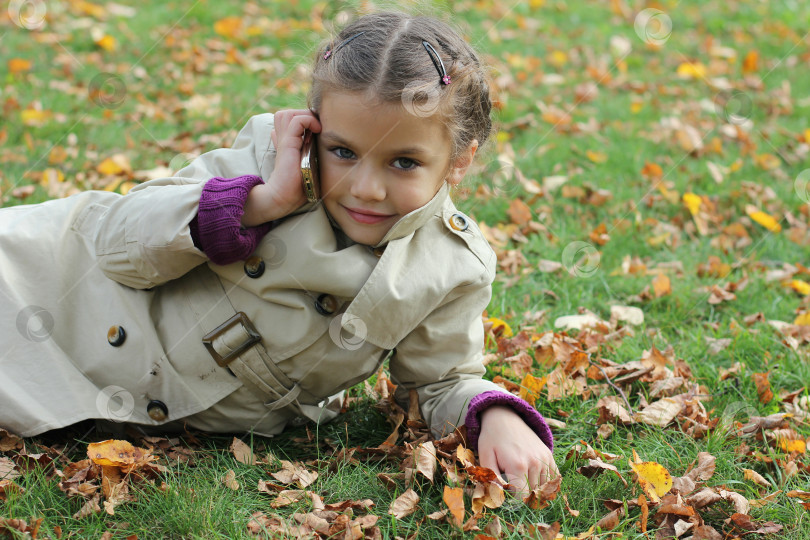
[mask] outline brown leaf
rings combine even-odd
[[[0,501],[6,501],[7,497],[7,494],[12,493],[20,494],[25,491],[22,487],[18,485],[11,480],[7,479],[2,479],[0,482]]]
[[[610,512],[601,518],[596,524],[596,528],[600,529],[604,531],[608,530],[612,530],[618,526],[620,521],[624,514],[624,509],[621,507]]]
[[[529,507],[535,510],[541,509],[547,507],[551,501],[555,499],[560,489],[562,478],[561,476],[557,476],[553,480],[546,482],[537,488],[533,489],[523,500]]]
[[[743,468],[744,476],[745,479],[753,482],[763,487],[769,487],[772,485],[767,480],[754,470],[750,469]]]
[[[518,198],[514,198],[510,202],[508,213],[511,221],[520,227],[524,226],[530,222],[532,218],[532,212],[530,207],[525,202]]]
[[[464,508],[463,491],[461,487],[452,488],[446,485],[444,487],[443,500],[447,506],[453,518],[452,522],[456,527],[461,528],[464,522],[464,516],[465,512]]]
[[[697,465],[685,475],[696,482],[699,480],[704,481],[709,480],[714,474],[716,466],[716,458],[708,452],[699,452],[697,457],[698,461]]]
[[[0,457],[0,480],[11,480],[20,476],[21,474],[17,469],[16,465],[11,459],[1,456]]]
[[[679,400],[668,398],[663,398],[660,400],[652,403],[634,415],[634,421],[641,422],[650,425],[664,427],[674,420],[680,413],[683,409],[683,403]]]
[[[16,450],[21,450],[23,447],[23,443],[21,438],[9,432],[4,429],[0,428],[0,452],[6,452]]]
[[[258,461],[250,447],[242,440],[235,437],[234,438],[230,446],[230,450],[238,462],[249,465],[256,465]]]
[[[283,484],[290,484],[294,482],[301,488],[305,488],[317,480],[318,476],[318,472],[308,471],[301,463],[293,463],[285,460],[281,460],[282,469],[270,475]]]
[[[773,399],[774,395],[771,389],[769,379],[769,371],[764,373],[752,373],[752,379],[755,383],[760,402],[764,404],[768,403]]]
[[[284,490],[279,492],[277,496],[269,505],[273,508],[280,508],[302,500],[307,496],[307,492],[304,490]]]
[[[433,484],[437,464],[436,449],[431,441],[426,442],[418,445],[413,449],[413,455],[416,468],[416,471],[424,476]]]
[[[416,506],[420,499],[417,493],[412,489],[408,489],[392,502],[389,508],[388,513],[399,519],[406,517],[411,514],[416,510]]]
[[[239,484],[236,480],[236,476],[234,470],[228,470],[222,480],[223,484],[227,487],[233,490],[239,490]]]

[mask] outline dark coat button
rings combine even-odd
[[[107,337],[109,344],[115,347],[121,346],[124,342],[126,338],[126,333],[123,327],[117,325],[113,325],[108,331]]]
[[[161,401],[157,400],[151,400],[147,406],[147,413],[150,418],[155,421],[160,422],[165,421],[168,417],[168,409],[166,405]]]
[[[465,231],[469,226],[467,218],[463,214],[457,213],[452,215],[449,219],[449,224],[454,230],[461,231]]]
[[[257,278],[264,274],[265,268],[265,263],[261,257],[257,256],[250,256],[246,261],[244,265],[244,270],[247,276],[251,278]]]
[[[336,312],[338,308],[338,303],[334,296],[326,294],[321,294],[317,299],[315,303],[315,307],[319,314],[326,316],[330,315]]]
[[[376,247],[372,249],[372,253],[377,257],[380,258],[384,254],[386,247],[387,246],[382,246],[380,247]]]

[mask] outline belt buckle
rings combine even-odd
[[[255,344],[261,341],[261,336],[245,313],[240,311],[226,321],[210,332],[203,336],[202,341],[208,351],[220,367],[225,367],[243,352]],[[246,340],[233,350],[223,357],[214,348],[213,341],[229,330],[240,322],[249,336]]]

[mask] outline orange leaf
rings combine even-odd
[[[7,64],[9,72],[13,74],[28,71],[30,70],[32,65],[30,61],[25,59],[17,58],[13,58],[8,60]]]
[[[768,378],[769,376],[769,371],[764,373],[753,373],[752,378],[756,386],[760,402],[764,404],[768,403],[773,399],[774,395],[771,389]]]
[[[586,157],[591,161],[598,164],[605,163],[608,157],[606,153],[599,151],[586,150]]]
[[[464,512],[463,489],[460,487],[452,488],[449,486],[445,485],[444,488],[443,500],[448,507],[453,518],[452,523],[461,529],[464,521]]]
[[[746,74],[752,73],[758,71],[759,57],[758,51],[753,50],[748,52],[743,60],[742,69],[743,73]]]
[[[87,451],[87,455],[95,464],[105,466],[114,466],[131,469],[153,460],[155,457],[151,455],[151,451],[135,447],[127,441],[117,440],[107,440],[97,443],[89,443]]]
[[[652,179],[659,179],[663,177],[663,171],[660,165],[654,163],[646,162],[644,166],[641,171],[642,176]]]
[[[214,23],[214,29],[217,34],[227,38],[235,38],[237,34],[240,30],[242,25],[242,21],[241,17],[235,16],[230,16],[219,20]]]
[[[637,480],[647,496],[656,504],[660,501],[662,496],[669,492],[673,484],[672,478],[668,470],[661,465],[655,462],[634,463],[629,460],[629,464],[637,476]]]
[[[653,287],[656,298],[671,294],[672,291],[671,284],[669,277],[662,273],[660,273],[652,280]]]

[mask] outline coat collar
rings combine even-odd
[[[449,193],[449,183],[443,182],[440,188],[434,197],[427,203],[423,206],[407,214],[395,223],[378,244],[372,247],[376,248],[387,245],[390,241],[402,238],[411,234],[421,227],[435,214],[439,213]]]

